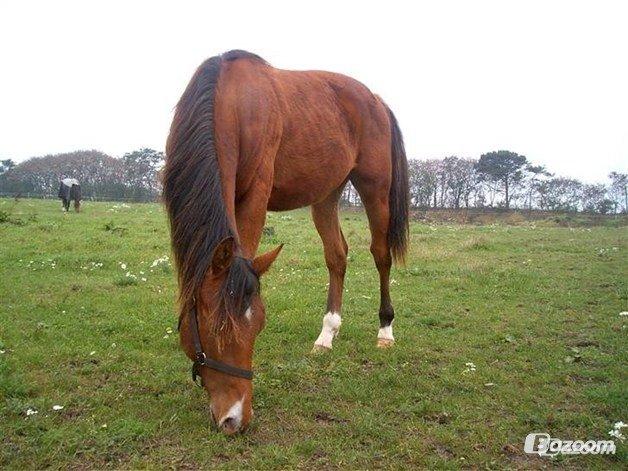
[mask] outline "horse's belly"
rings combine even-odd
[[[268,205],[268,209],[272,211],[284,211],[312,205],[323,200],[345,182],[356,161],[345,151],[338,150],[333,154],[308,156],[304,155],[296,156],[277,155],[272,188]]]
[[[286,211],[308,206],[316,202],[311,196],[305,194],[288,191],[284,191],[273,187],[267,209],[270,211]]]

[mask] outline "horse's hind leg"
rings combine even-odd
[[[347,259],[348,247],[341,230],[338,214],[338,201],[342,190],[342,186],[325,200],[312,206],[312,216],[317,230],[323,242],[325,259],[329,274],[329,286],[327,304],[327,311],[324,317],[321,333],[315,342],[313,352],[322,351],[332,348],[332,341],[337,334],[341,323],[341,308],[344,279]]]
[[[372,237],[370,249],[379,273],[380,285],[380,303],[379,314],[380,326],[377,338],[377,347],[385,348],[393,345],[394,341],[392,326],[394,318],[394,310],[391,302],[389,288],[389,279],[392,259],[388,243],[389,209],[389,191],[390,183],[381,175],[387,175],[386,171],[376,175],[369,176],[357,174],[352,177],[352,182],[360,195],[367,214]]]

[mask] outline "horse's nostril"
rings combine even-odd
[[[220,426],[220,427],[224,433],[231,434],[237,432],[239,428],[239,422],[236,418],[232,417],[227,417],[221,421]]]

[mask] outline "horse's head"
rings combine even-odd
[[[246,371],[251,371],[254,341],[265,325],[265,309],[260,294],[258,278],[267,271],[278,255],[282,246],[251,261],[236,256],[236,248],[233,238],[227,238],[218,244],[213,253],[211,264],[196,302],[196,311],[199,336],[203,351],[207,358],[227,366],[227,372],[205,366],[196,367],[203,385],[209,394],[212,419],[224,433],[231,434],[243,430],[248,426],[252,415],[252,380],[229,373],[229,367]],[[191,316],[183,315],[180,328],[182,345],[187,355],[194,361],[197,355]]]

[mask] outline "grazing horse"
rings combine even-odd
[[[265,325],[265,310],[260,295],[259,279],[278,256],[281,247],[256,257],[267,211],[282,211],[311,205],[314,224],[323,242],[325,259],[329,272],[329,289],[322,330],[314,344],[315,350],[329,350],[341,324],[341,306],[348,247],[339,225],[338,202],[346,182],[351,181],[362,198],[372,235],[371,250],[380,277],[380,295],[378,347],[392,346],[394,313],[389,294],[389,276],[392,260],[403,262],[408,243],[408,187],[407,164],[402,137],[396,119],[383,100],[358,81],[339,74],[320,71],[288,71],[274,68],[256,54],[235,50],[206,60],[197,70],[178,102],[167,142],[162,192],[171,227],[172,246],[178,271],[179,289],[179,328],[182,347],[193,363],[193,379],[198,375],[211,398],[210,412],[218,427],[228,435],[246,428],[252,415],[252,360],[254,340]]]
[[[64,178],[61,182],[59,187],[58,196],[62,201],[63,207],[66,212],[70,211],[69,210],[70,201],[74,199],[74,207],[76,212],[80,212],[81,189],[80,185],[77,179],[73,178]]]

